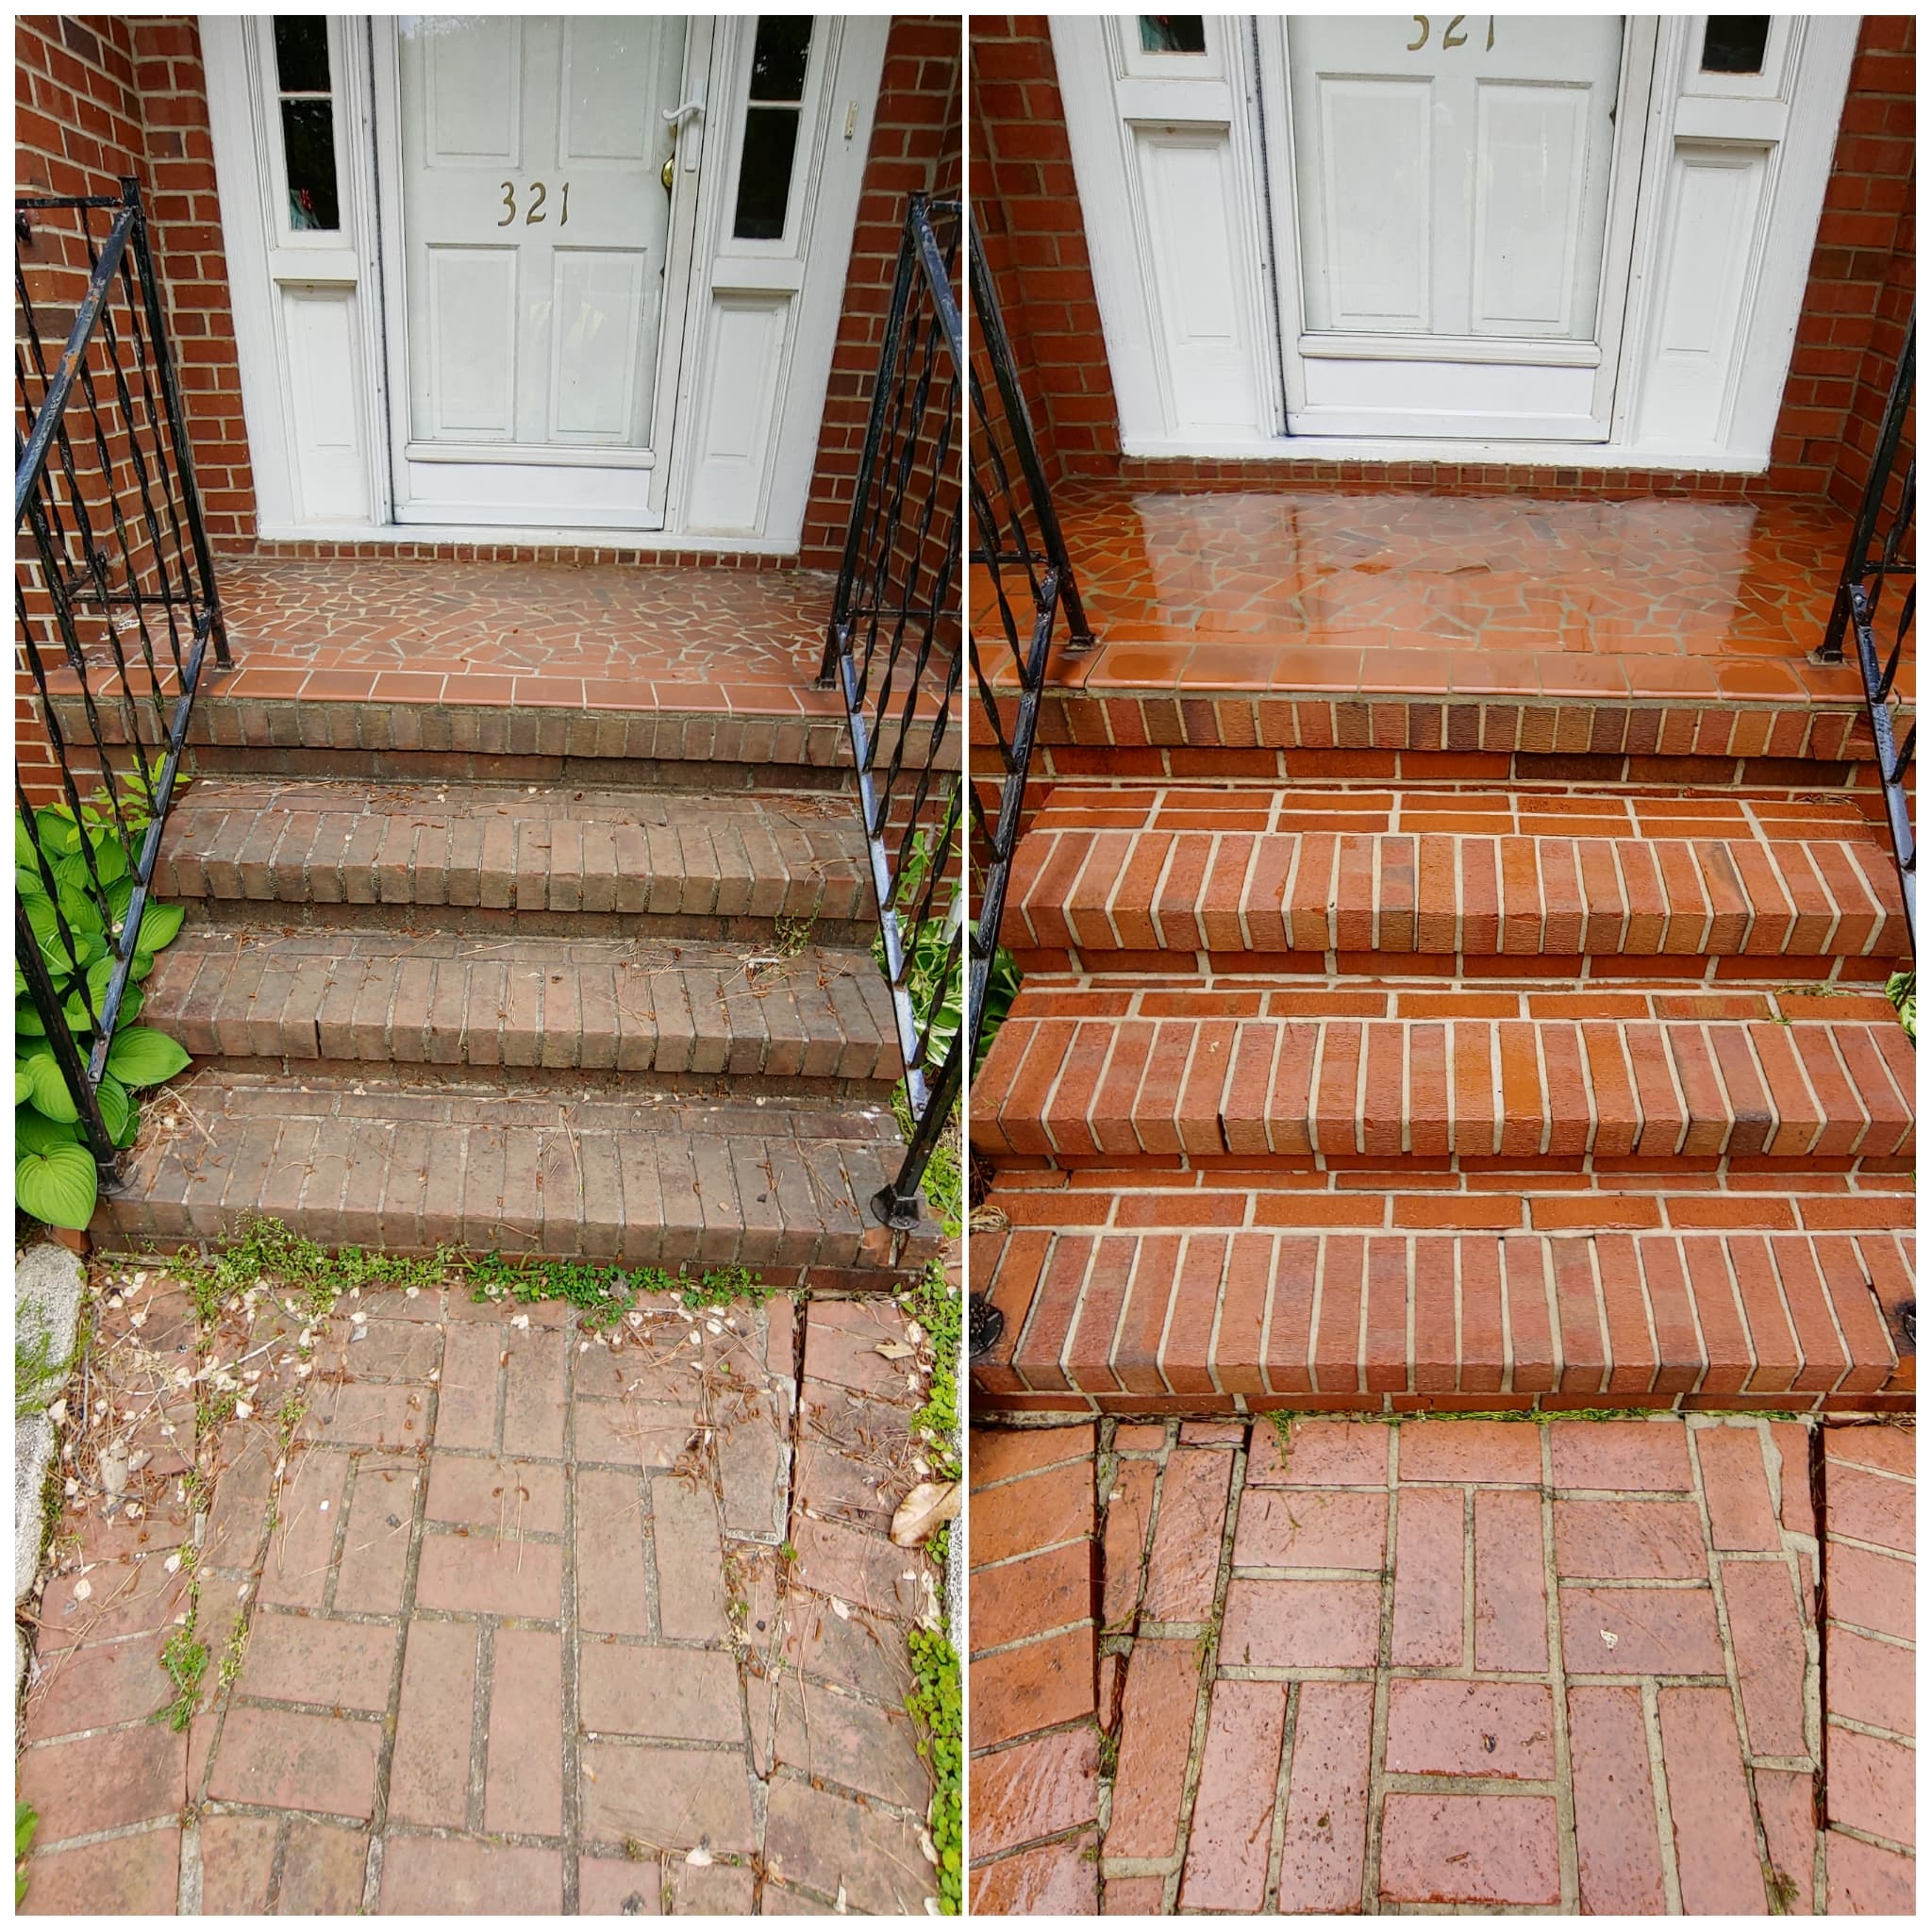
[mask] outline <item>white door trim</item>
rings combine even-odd
[[[1282,368],[1299,358],[1276,352],[1271,328],[1243,332],[1239,311],[1224,325],[1249,355],[1244,419],[1190,420],[1174,408],[1174,387],[1158,323],[1159,273],[1135,211],[1124,132],[1128,108],[1122,88],[1143,89],[1122,58],[1123,22],[1091,16],[1053,16],[1051,32],[1125,454],[1135,457],[1191,457],[1274,460],[1424,460],[1757,473],[1767,467],[1857,38],[1856,14],[1780,17],[1760,76],[1705,75],[1696,71],[1704,17],[1658,21],[1640,170],[1628,180],[1631,263],[1627,299],[1607,326],[1602,380],[1615,383],[1608,441],[1590,443],[1491,437],[1284,435]],[[1179,77],[1167,81],[1175,121],[1224,130],[1239,173],[1241,147],[1260,148],[1244,131],[1265,113],[1270,224],[1253,220],[1254,196],[1229,202],[1238,231],[1229,247],[1245,270],[1241,309],[1267,316],[1267,282],[1276,258],[1294,270],[1292,195],[1274,158],[1291,155],[1285,88],[1259,85],[1245,20],[1209,20],[1209,56],[1248,96],[1243,107],[1208,115]],[[1730,208],[1743,242],[1720,264],[1698,245],[1698,220],[1707,228]],[[1697,309],[1702,334],[1681,328],[1686,307]]]
[[[784,556],[797,552],[804,529],[891,24],[884,14],[816,18],[811,61],[814,108],[802,129],[785,236],[770,242],[735,241],[728,190],[743,136],[753,18],[714,19],[709,108],[689,165],[707,153],[684,226],[675,226],[670,272],[685,288],[682,354],[659,356],[659,420],[668,426],[660,529],[398,523],[392,509],[383,294],[401,268],[388,259],[400,224],[382,211],[394,164],[379,169],[368,17],[331,18],[341,238],[279,233],[274,209],[271,130],[256,49],[264,22],[233,15],[200,16],[223,232],[261,539],[559,544]],[[338,368],[326,387],[301,390],[300,370],[319,325]],[[770,407],[746,409],[745,356],[769,353],[775,378],[758,391]],[[326,419],[302,415],[305,393],[326,402]],[[332,494],[319,502],[318,483],[333,478]]]

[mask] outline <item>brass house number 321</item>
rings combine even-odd
[[[550,217],[544,210],[549,192],[545,183],[538,181],[531,183],[532,198],[523,217],[526,225],[546,222]],[[505,214],[496,225],[509,225],[516,221],[519,212],[514,183],[506,180],[502,185]],[[561,183],[559,226],[567,224],[570,183]]]
[[[1463,29],[1468,16],[1458,15],[1451,18],[1441,33],[1441,45],[1445,50],[1467,44],[1469,36]],[[1429,16],[1411,16],[1420,29],[1418,38],[1405,44],[1407,51],[1420,51],[1426,47],[1432,36],[1432,25]],[[1494,16],[1490,16],[1484,51],[1493,50],[1495,42]]]

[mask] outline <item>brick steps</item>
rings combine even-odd
[[[1374,1409],[1553,1406],[1909,1407],[1914,1056],[1879,988],[1907,944],[1891,856],[1859,799],[1760,773],[1757,790],[1647,789],[1580,769],[1510,786],[1510,772],[1473,768],[1406,785],[1316,772],[1285,786],[1229,749],[1196,756],[1191,781],[1047,784],[1015,865],[1006,934],[1027,978],[974,1086],[973,1132],[1007,1332],[974,1381],[988,1409],[1224,1414],[1272,1404]]]
[[[1020,994],[974,1082],[973,1145],[988,1158],[1041,1157],[1055,1165],[1259,1168],[1509,1166],[1517,1158],[1549,1158],[1601,1174],[1623,1162],[1707,1167],[1784,1159],[1798,1167],[1910,1166],[1914,1056],[1892,1012],[1838,1024],[1810,1020],[1358,1018],[1350,993],[1334,995],[1343,1017],[1319,1017],[1320,996],[1307,998],[1299,1018],[1165,1011],[1187,998],[1090,991]],[[1270,995],[1228,995],[1224,1004],[1258,1006]],[[1165,1016],[1126,1017],[1130,999]]]
[[[198,781],[175,808],[156,890],[208,917],[264,917],[269,908],[299,908],[305,923],[400,920],[399,908],[433,908],[425,921],[440,931],[528,925],[531,929],[572,932],[631,930],[645,917],[691,938],[771,939],[774,920],[813,920],[815,936],[846,943],[867,936],[872,896],[852,803],[827,795],[571,791],[554,786],[415,785],[226,778]]]
[[[569,787],[556,783],[382,783],[252,775],[199,778],[175,808],[158,872],[158,896],[189,907],[190,920],[147,981],[145,1019],[176,1034],[198,1060],[185,1080],[148,1100],[123,1186],[100,1207],[92,1232],[112,1247],[215,1236],[261,1212],[319,1241],[422,1251],[439,1244],[696,1269],[735,1263],[781,1284],[877,1289],[920,1267],[940,1239],[932,1224],[897,1241],[868,1211],[904,1157],[889,1097],[900,1069],[890,999],[871,958],[872,891],[854,803],[830,791]]]
[[[914,1235],[896,1261],[864,1205],[898,1167],[901,1146],[890,1110],[719,1104],[641,1091],[635,1082],[591,1096],[522,1087],[506,1077],[428,1089],[401,1081],[285,1078],[206,1069],[151,1103],[124,1189],[104,1200],[92,1227],[96,1240],[120,1247],[221,1235],[250,1212],[275,1215],[315,1241],[422,1252],[444,1241],[480,1252],[585,1257],[678,1268],[742,1264],[779,1281],[876,1286],[894,1266],[915,1269],[939,1246],[936,1228]]]
[[[1841,1233],[1736,1230],[1720,1233],[1413,1233],[1260,1226],[1126,1231],[1019,1226],[987,1244],[990,1292],[1008,1319],[999,1348],[974,1367],[975,1387],[989,1407],[1210,1413],[1271,1406],[1365,1409],[1635,1407],[1833,1408],[1909,1407],[1914,1366],[1895,1312],[1910,1296],[1910,1199],[1899,1201],[1901,1228]]]
[[[192,1054],[233,1063],[287,1062],[299,1074],[326,1063],[375,1062],[426,1074],[498,1068],[651,1073],[665,1081],[883,1100],[902,1071],[888,991],[868,952],[811,947],[783,959],[743,945],[660,941],[294,932],[187,926],[146,981],[143,1020],[171,1033]]]
[[[1902,905],[1882,835],[1851,802],[1731,796],[1662,799],[1638,793],[1322,792],[1232,787],[1210,794],[1160,788],[1090,795],[1057,791],[1016,859],[1007,939],[1026,970],[1385,972],[1391,958],[1436,975],[1534,970],[1554,978],[1654,971],[1659,958],[1723,977],[1745,961],[1778,960],[1787,977],[1881,977],[1907,944]]]

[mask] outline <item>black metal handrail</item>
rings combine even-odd
[[[128,1006],[154,869],[207,657],[226,667],[230,659],[140,185],[125,176],[119,196],[16,198],[16,535],[29,540],[16,565],[17,641],[58,771],[58,802],[32,801],[16,762],[16,801],[27,850],[17,850],[16,960],[102,1174],[112,1175],[118,1148],[99,1095],[114,1034]],[[50,368],[47,327],[68,312],[64,292],[78,288],[62,347]],[[78,708],[84,729],[71,737],[61,719]]]
[[[848,723],[880,931],[877,952],[893,998],[910,1120],[907,1152],[898,1174],[870,1204],[878,1219],[899,1232],[917,1226],[925,1169],[957,1108],[963,1082],[964,1028],[960,1025],[965,909],[958,853],[964,785],[955,711],[961,677],[958,603],[960,506],[958,448],[962,356],[959,305],[955,291],[961,213],[960,204],[913,195],[906,219],[819,682],[841,692]]]
[[[1067,651],[1085,651],[1094,643],[1061,531],[976,222],[969,234],[969,272],[975,341],[970,376],[969,499],[972,529],[969,647],[984,741],[996,755],[997,808],[990,811],[977,785],[971,793],[970,865],[977,917],[971,943],[966,1010],[968,1039],[982,1046],[1012,860],[1021,836],[1025,793],[1051,650],[1063,620]],[[998,1310],[976,1291],[971,1305],[973,1353],[981,1355],[997,1341],[1004,1324]]]
[[[1842,663],[1844,632],[1852,631],[1912,951],[1916,954],[1915,878],[1916,848],[1907,785],[1915,753],[1916,723],[1899,746],[1894,732],[1894,689],[1915,614],[1915,559],[1905,548],[1914,533],[1916,452],[1905,450],[1904,435],[1915,391],[1915,314],[1909,319],[1825,635],[1816,656],[1821,663]],[[1901,599],[1890,653],[1881,665],[1875,633],[1886,579],[1896,576],[1911,579]]]

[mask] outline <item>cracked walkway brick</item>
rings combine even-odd
[[[883,1533],[927,1445],[909,1440],[908,1362],[876,1354],[908,1322],[890,1299],[699,1310],[648,1301],[607,1338],[581,1333],[563,1306],[479,1307],[459,1288],[354,1297],[308,1324],[274,1304],[234,1307],[197,1343],[179,1291],[152,1274],[102,1318],[102,1344],[149,1377],[217,1358],[250,1362],[249,1411],[209,1427],[201,1461],[214,1492],[191,1499],[159,1406],[142,1423],[139,1518],[107,1517],[86,1489],[63,1519],[23,1737],[19,1792],[42,1812],[26,1909],[37,1912],[574,1912],[617,1910],[922,1913],[934,1887],[925,1823],[932,1785],[908,1712],[906,1616],[937,1605],[923,1552],[896,1550]],[[185,1733],[152,1719],[173,1692],[158,1656],[188,1602],[192,1574],[208,1660]],[[818,1489],[794,1454],[807,1413],[823,1472],[843,1457],[846,1478]],[[201,1561],[167,1569],[205,1510]],[[812,1530],[845,1538],[825,1568],[806,1547]]]
[[[1809,1424],[1757,1418],[1380,1423],[1287,1416],[1245,1430],[1194,1422],[979,1431],[974,1451],[975,1599],[995,1594],[1031,1524],[1058,1524],[1029,1494],[1087,1478],[1107,1625],[1075,1633],[1118,1701],[1064,1712],[1039,1708],[1057,1680],[1052,1638],[1002,1601],[1003,1648],[974,1661],[974,1900],[984,1911],[1387,1911],[1423,1907],[1589,1912],[1910,1911],[1912,1907],[1911,1567],[1913,1431],[1890,1422]],[[1204,1511],[1204,1457],[1234,1459],[1225,1504]],[[1813,1458],[1823,1470],[1823,1517],[1813,1509]]]

